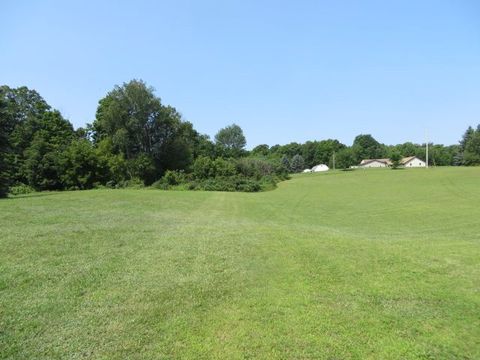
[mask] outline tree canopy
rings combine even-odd
[[[354,140],[352,147],[355,154],[356,159],[357,163],[364,159],[373,159],[384,158],[386,155],[385,146],[381,144],[369,134],[365,135],[362,134],[357,136]]]
[[[100,100],[93,126],[94,140],[97,144],[103,141],[109,141],[113,154],[121,154],[128,163],[131,170],[127,176],[134,174],[147,183],[151,183],[168,169],[178,169],[187,167],[192,163],[196,137],[198,133],[194,132],[191,124],[183,121],[179,112],[174,107],[162,105],[160,98],[154,96],[154,89],[147,86],[142,80],[133,80],[120,86],[116,86],[107,96]]]
[[[233,124],[219,130],[215,136],[215,142],[220,148],[228,156],[232,156],[236,157],[241,156],[246,145],[246,139],[241,128],[237,124]]]
[[[2,93],[4,90],[0,88],[0,197],[5,197],[7,193],[9,184],[10,174],[9,175],[10,166],[8,157],[10,148],[8,133],[9,133],[9,124],[8,124],[6,108],[7,106]]]

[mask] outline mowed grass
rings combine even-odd
[[[0,200],[0,358],[37,358],[159,359],[163,358],[264,359],[480,359],[480,168],[438,168],[434,169],[374,170],[300,175],[280,184],[278,189],[264,193],[166,192],[155,190],[101,190],[42,194]]]

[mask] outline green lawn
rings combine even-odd
[[[480,359],[480,168],[438,168],[398,170],[363,170],[300,175],[280,184],[278,190],[262,193],[166,192],[157,190],[103,190],[37,194],[0,200],[0,358],[88,358],[117,359],[202,358],[233,359],[239,358],[402,359]]]

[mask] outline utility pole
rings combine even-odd
[[[335,170],[335,150],[333,153],[333,170]]]
[[[430,167],[429,166],[429,151],[428,136],[427,131],[425,131],[426,145],[426,168]]]

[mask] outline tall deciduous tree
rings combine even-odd
[[[257,145],[256,147],[252,149],[251,154],[254,156],[268,156],[269,152],[269,146],[266,144],[260,144],[262,145]]]
[[[10,144],[11,172],[12,181],[27,181],[21,175],[21,171],[25,158],[25,153],[27,149],[31,144],[35,133],[39,128],[38,124],[43,115],[51,109],[44,99],[37,92],[26,87],[12,88],[4,85],[0,87],[0,96],[4,102],[4,130]]]
[[[350,168],[350,166],[358,164],[357,163],[354,152],[351,147],[347,147],[342,149],[336,154],[336,166],[339,168],[346,169]]]
[[[111,139],[112,149],[115,154],[122,154],[133,166],[140,165],[135,171],[146,183],[152,182],[168,169],[184,168],[192,162],[194,142],[191,124],[183,122],[180,114],[173,107],[161,105],[161,99],[154,95],[154,89],[147,86],[142,80],[133,80],[120,86],[116,86],[106,97],[100,100],[93,126],[95,143],[107,138]],[[149,158],[152,166],[147,165]]]
[[[68,121],[57,111],[48,111],[38,120],[27,120],[34,123],[36,130],[33,135],[33,139],[25,151],[24,162],[21,168],[21,172],[22,178],[26,179],[29,185],[39,190],[55,190],[64,188],[61,178],[61,172],[60,161],[62,154],[75,137],[75,135],[72,124]]]
[[[5,197],[7,193],[8,189],[9,181],[9,166],[8,155],[10,147],[9,143],[8,132],[8,124],[6,110],[6,103],[2,95],[3,90],[0,88],[0,197]]]
[[[220,150],[224,152],[223,156],[232,156],[236,157],[241,156],[243,152],[246,145],[246,139],[241,128],[237,124],[233,124],[219,130],[215,137],[215,141],[216,145],[220,147]]]
[[[385,146],[381,144],[376,140],[369,134],[365,135],[362,134],[357,136],[354,141],[353,146],[352,146],[356,157],[356,161],[359,162],[363,159],[369,159],[382,158],[386,155],[386,151]]]
[[[68,189],[70,188],[81,189],[88,189],[93,187],[95,182],[103,181],[103,170],[96,152],[91,142],[84,138],[80,138],[72,141],[60,155],[59,169],[61,174],[60,178],[64,187]]]

